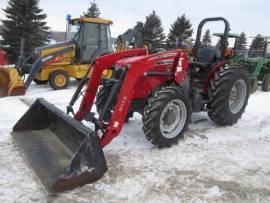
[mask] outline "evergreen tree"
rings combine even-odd
[[[238,50],[246,50],[247,43],[247,39],[245,34],[243,31],[240,35],[240,39],[239,37],[236,42],[236,46],[235,49]]]
[[[211,46],[211,41],[212,43],[211,38],[211,36],[210,31],[211,30],[207,29],[202,39],[202,46],[208,47],[206,46]]]
[[[99,9],[97,4],[95,2],[94,0],[94,2],[90,2],[90,6],[86,13],[84,13],[84,17],[90,17],[95,18],[99,17],[101,13]]]
[[[168,49],[174,49],[176,46],[177,43],[181,48],[185,47],[186,42],[189,41],[192,34],[193,33],[192,24],[191,24],[189,19],[187,19],[185,15],[181,15],[183,16],[177,18],[175,22],[171,25],[170,31],[167,40],[167,45]]]
[[[253,39],[253,40],[250,46],[250,50],[264,50],[265,46],[265,41],[263,37],[259,34]]]
[[[146,20],[144,24],[144,30],[143,32],[144,40],[146,40],[150,42],[152,51],[153,50],[157,50],[160,49],[165,48],[165,39],[166,39],[162,25],[160,17],[157,15],[155,11],[153,11],[150,15],[146,17]]]
[[[20,39],[23,38],[25,39],[25,56],[30,55],[35,48],[43,45],[49,42],[49,28],[46,24],[45,20],[47,16],[41,12],[44,11],[38,7],[38,3],[39,5],[39,0],[9,0],[7,8],[3,9],[6,15],[7,20],[2,20],[3,24],[3,31],[2,35],[3,39],[3,45],[7,46],[7,50],[9,55],[9,58],[12,63],[16,62],[19,55],[20,47]]]

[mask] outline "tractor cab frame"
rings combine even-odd
[[[75,42],[76,44],[76,59],[81,63],[89,63],[97,51],[104,52],[108,53],[113,51],[111,39],[110,26],[112,23],[112,21],[104,19],[94,18],[80,18],[76,19],[68,20],[67,34],[66,38]]]

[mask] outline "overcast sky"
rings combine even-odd
[[[161,18],[166,33],[168,33],[170,26],[178,16],[185,14],[190,19],[195,31],[197,30],[197,25],[203,18],[221,16],[227,18],[231,25],[232,32],[237,33],[244,31],[250,36],[254,36],[258,33],[265,35],[270,35],[270,0],[226,0],[224,1],[214,0],[141,0],[96,0],[101,12],[101,16],[105,18],[111,19],[114,23],[112,27],[112,35],[115,37],[127,30],[135,25],[137,21],[144,21],[146,16],[154,9]],[[48,16],[47,21],[52,30],[59,31],[65,31],[65,20],[66,14],[70,14],[74,17],[80,16],[89,6],[91,0],[40,0],[40,6]],[[5,15],[2,9],[6,7],[8,0],[0,0],[0,19],[3,19]],[[209,28],[214,32],[221,31],[222,27],[212,23]]]

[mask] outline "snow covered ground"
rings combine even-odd
[[[270,94],[259,91],[251,96],[246,112],[238,124],[232,127],[219,127],[209,120],[206,113],[193,114],[190,128],[185,134],[185,139],[172,148],[160,150],[149,143],[146,139],[141,129],[142,124],[139,114],[135,116],[125,127],[120,135],[109,146],[104,149],[109,168],[105,176],[99,181],[68,192],[52,196],[47,193],[32,171],[24,161],[10,134],[11,128],[28,108],[26,104],[41,96],[64,111],[77,83],[73,81],[73,86],[67,90],[57,91],[51,90],[49,86],[40,86],[32,85],[25,96],[4,98],[0,99],[0,202],[115,202],[253,202],[270,202]]]

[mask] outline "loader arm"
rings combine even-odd
[[[120,52],[110,54],[103,56],[102,56],[96,59],[93,67],[90,72],[90,75],[87,87],[83,99],[81,103],[78,111],[75,116],[75,119],[79,121],[83,120],[88,112],[91,110],[96,94],[101,81],[102,72],[115,64],[119,59],[131,57],[136,56],[146,55],[147,53],[146,49],[135,49],[131,50]]]
[[[68,47],[54,53],[41,57],[38,58],[31,67],[30,66],[31,71],[25,83],[25,88],[27,89],[35,77],[36,75],[40,70],[44,64],[49,64],[51,60],[52,63],[54,59],[60,55],[63,54],[68,51],[73,49],[73,47]]]

